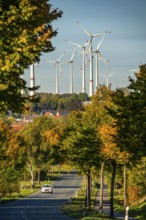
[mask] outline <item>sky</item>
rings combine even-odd
[[[99,85],[105,84],[106,86],[108,74],[113,74],[109,77],[109,81],[111,84],[111,88],[114,89],[128,86],[129,82],[128,78],[132,74],[129,70],[137,70],[142,62],[146,63],[146,0],[49,0],[50,4],[52,4],[52,8],[57,8],[63,12],[62,18],[60,18],[52,23],[54,29],[58,30],[57,36],[52,39],[52,43],[55,48],[53,52],[42,55],[40,63],[35,65],[35,75],[36,85],[40,85],[39,92],[46,92],[56,94],[56,71],[54,63],[46,62],[47,61],[55,61],[64,53],[59,62],[66,62],[70,60],[75,46],[67,42],[70,41],[82,45],[89,41],[89,37],[77,23],[77,21],[89,32],[93,34],[103,34],[106,30],[111,32],[110,34],[106,35],[99,49],[104,59],[109,60],[109,70],[102,60],[97,61],[99,64],[98,69]],[[77,48],[73,60],[74,61],[73,68],[73,92],[79,94],[82,90],[82,74],[81,70],[82,64],[82,56],[81,49]],[[70,67],[68,63],[60,66],[62,72],[58,72],[59,78],[59,94],[70,93]],[[90,74],[89,55],[87,55],[87,61],[85,70],[86,78],[86,91],[89,95],[89,76]],[[93,40],[93,50],[95,50],[101,40],[101,36]],[[94,93],[95,91],[95,59],[93,59],[93,74]],[[25,74],[25,79],[29,82],[29,70],[27,70]],[[89,48],[87,46],[85,51],[89,52]]]

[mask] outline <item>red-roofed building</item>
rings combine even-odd
[[[50,112],[46,112],[44,115],[47,117],[52,116],[50,117],[54,117],[54,115]]]
[[[12,125],[12,130],[16,132],[20,130],[21,130],[26,126],[27,122],[14,122]]]
[[[55,118],[60,118],[61,116],[59,112],[57,110]]]

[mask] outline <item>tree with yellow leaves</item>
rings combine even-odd
[[[0,100],[1,98],[0,107],[0,112],[8,109],[14,111],[18,111],[22,110],[25,99],[21,94],[21,90],[26,90],[26,83],[21,77],[24,73],[24,69],[28,68],[28,66],[36,62],[39,62],[41,56],[43,52],[49,52],[54,50],[51,40],[58,32],[52,28],[52,22],[62,16],[62,12],[55,9],[51,5],[48,0],[14,0],[16,1],[8,0],[1,0],[0,3],[0,54]]]
[[[110,161],[112,166],[112,174],[111,181],[110,200],[110,217],[114,217],[114,209],[113,205],[114,197],[114,190],[116,173],[116,169],[118,164],[124,164],[124,172],[126,167],[126,162],[129,160],[130,156],[130,154],[129,153],[125,151],[121,151],[119,147],[117,145],[116,141],[115,141],[117,133],[117,129],[114,125],[114,122],[113,125],[105,124],[102,125],[99,130],[100,136],[102,143],[102,148],[101,152],[103,159],[104,157],[105,162],[108,161]],[[126,198],[127,200],[126,193],[126,178],[124,178],[124,199],[125,205],[126,203]],[[124,173],[124,177],[125,177],[125,171]]]

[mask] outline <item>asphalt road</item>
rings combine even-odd
[[[83,179],[74,172],[70,173],[67,173],[62,175],[57,179],[53,185],[54,186],[53,193],[54,194],[46,193],[41,193],[41,191],[30,196],[26,198],[25,198],[12,202],[0,206],[0,220],[72,220],[72,218],[66,216],[62,213],[60,212],[60,208],[63,204],[69,200],[72,195],[76,192],[78,188],[80,188]]]

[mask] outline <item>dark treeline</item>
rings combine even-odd
[[[79,109],[83,108],[82,107],[82,103],[88,101],[90,101],[90,98],[89,98],[87,93],[83,93],[75,94],[77,93],[69,94],[61,94],[43,93],[39,93],[37,94],[39,97],[39,102],[29,105],[29,107],[31,111],[39,113],[43,111],[44,110],[58,110],[62,111],[66,110],[69,111]]]

